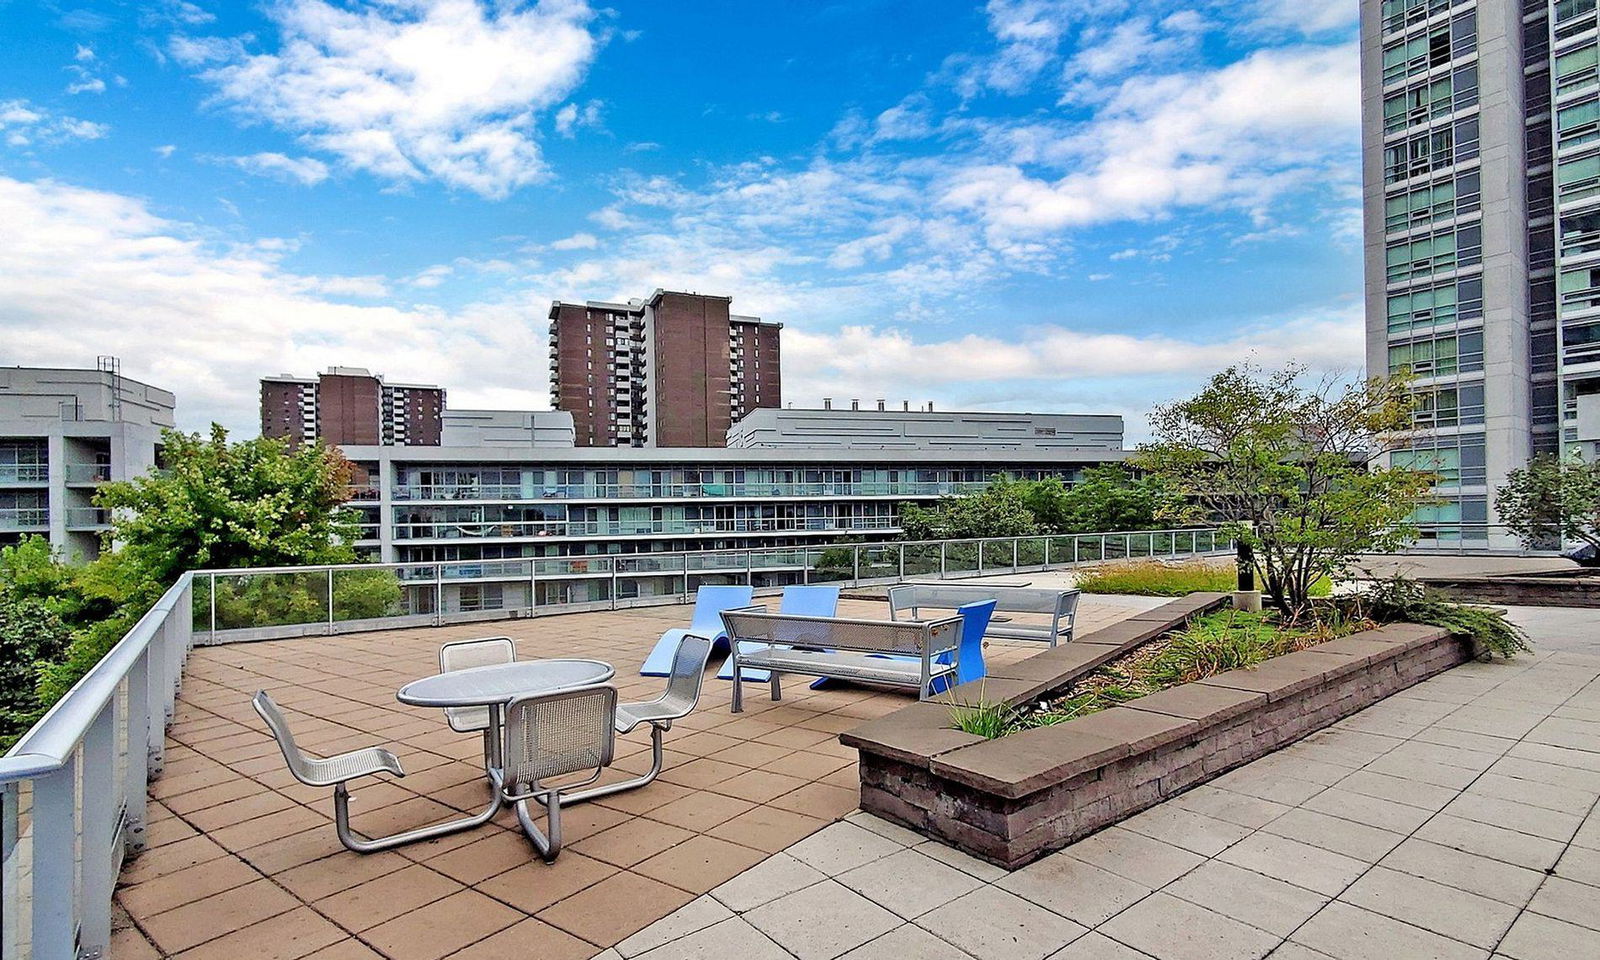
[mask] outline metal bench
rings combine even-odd
[[[956,615],[926,622],[888,621],[769,613],[760,605],[721,613],[731,642],[733,669],[732,712],[742,712],[742,670],[768,670],[772,700],[781,700],[780,674],[785,673],[915,687],[921,700],[928,698],[934,680],[957,672],[962,618]],[[949,662],[940,662],[945,653]]]
[[[1076,589],[1067,590],[970,584],[905,584],[891,587],[888,592],[892,618],[897,621],[907,618],[913,621],[921,620],[926,610],[952,610],[975,601],[992,599],[996,601],[995,615],[986,632],[986,637],[1043,641],[1055,646],[1059,640],[1071,641],[1079,593]],[[1039,620],[1032,622],[998,619],[1011,614],[1037,615]]]

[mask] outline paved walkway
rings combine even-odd
[[[1468,664],[1406,691],[1305,740],[1009,874],[859,812],[759,863],[601,955],[604,960],[738,957],[742,960],[909,960],[1124,960],[1226,960],[1269,956],[1286,960],[1409,960],[1413,958],[1559,960],[1600,957],[1600,624],[1594,611],[1522,608],[1513,615],[1532,631],[1539,650],[1512,663]]]

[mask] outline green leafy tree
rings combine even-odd
[[[1231,535],[1253,548],[1266,593],[1293,619],[1308,611],[1314,583],[1343,571],[1357,554],[1397,550],[1415,540],[1414,511],[1430,502],[1435,475],[1415,469],[1379,466],[1380,457],[1394,446],[1397,434],[1410,428],[1414,400],[1406,377],[1378,379],[1342,387],[1326,382],[1308,389],[1302,382],[1302,371],[1293,367],[1265,375],[1245,365],[1218,372],[1197,396],[1157,408],[1150,417],[1154,441],[1140,448],[1135,464],[1150,473],[1171,497],[1163,506],[1163,515],[1176,522],[1222,522]]]
[[[1600,547],[1600,462],[1588,462],[1577,456],[1564,460],[1552,455],[1539,455],[1530,460],[1526,467],[1513,470],[1508,474],[1506,483],[1496,490],[1496,505],[1501,521],[1529,547],[1556,541],[1564,542],[1577,541]]]
[[[44,711],[37,692],[37,664],[60,657],[66,649],[71,635],[67,625],[45,600],[11,588],[0,580],[0,750],[7,749]]]
[[[1137,478],[1121,463],[1086,468],[1078,482],[1069,487],[1057,480],[1039,481],[1038,486],[1052,485],[1062,491],[1057,495],[1053,493],[1045,505],[1033,507],[1036,517],[1053,532],[1072,533],[1147,530],[1157,526],[1158,492],[1155,482],[1148,478]]]
[[[1040,532],[1039,524],[1025,502],[1023,490],[1014,481],[998,480],[980,493],[955,497],[942,497],[933,508],[906,503],[901,506],[900,522],[906,540],[968,539],[972,538],[1030,536]]]
[[[229,443],[225,429],[215,425],[207,435],[169,431],[163,436],[165,469],[136,479],[105,484],[97,493],[96,504],[113,511],[110,541],[117,546],[83,567],[67,567],[49,555],[48,546],[27,545],[0,558],[0,578],[38,599],[72,630],[70,644],[45,656],[38,667],[37,703],[44,708],[60,697],[114,645],[185,570],[352,562],[358,530],[353,512],[343,508],[350,467],[338,451],[317,445],[291,447],[279,440],[259,439]],[[373,570],[336,587],[335,603],[347,602],[352,610],[386,610],[398,600],[399,587],[390,573]],[[273,592],[263,583],[258,592],[242,599],[267,616],[285,616],[310,604],[311,588]],[[319,601],[326,608],[325,585]]]

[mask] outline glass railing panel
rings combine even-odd
[[[979,567],[980,541],[972,540],[960,540],[956,541],[948,541],[945,546],[946,574],[965,574],[978,572]]]
[[[941,571],[941,553],[939,543],[914,543],[904,545],[905,565],[905,575],[909,578],[924,578],[937,577]]]
[[[848,546],[812,549],[806,551],[807,564],[810,568],[809,583],[826,583],[852,580],[854,573],[854,556],[852,548]]]
[[[1039,538],[1025,538],[1017,541],[1017,564],[1021,567],[1042,567],[1046,561],[1048,538]]]
[[[206,578],[215,584],[215,596],[210,598],[213,617],[208,617],[208,627],[213,624],[217,631],[293,626],[325,625],[329,619],[329,572],[325,569],[305,572],[257,573],[217,573]],[[196,589],[196,597],[203,591]]]
[[[900,571],[900,555],[898,546],[863,546],[858,549],[859,561],[859,578],[863,580],[898,578]]]

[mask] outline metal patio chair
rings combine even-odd
[[[503,806],[498,794],[486,811],[474,817],[428,826],[381,838],[367,838],[354,833],[350,823],[348,782],[366,776],[381,774],[404,777],[405,773],[397,757],[388,748],[368,747],[325,758],[311,757],[299,748],[280,708],[265,691],[258,691],[252,699],[253,707],[266,724],[280,748],[290,772],[300,782],[309,786],[334,788],[336,832],[342,844],[352,851],[363,853],[389,849],[403,844],[444,835],[487,823]]]
[[[618,694],[614,686],[603,684],[514,699],[506,708],[503,780],[500,787],[502,799],[515,805],[517,817],[527,835],[546,863],[557,859],[562,847],[560,811],[567,791],[594,783],[613,761]],[[548,834],[539,830],[527,808],[530,801],[539,802],[545,809]],[[587,778],[552,786],[544,781],[588,772]]]
[[[439,668],[441,673],[477,667],[515,662],[515,644],[509,637],[500,636],[452,642],[442,645],[439,651]],[[490,706],[443,707],[449,727],[456,732],[481,732],[484,739],[484,753],[486,766],[492,756]]]

